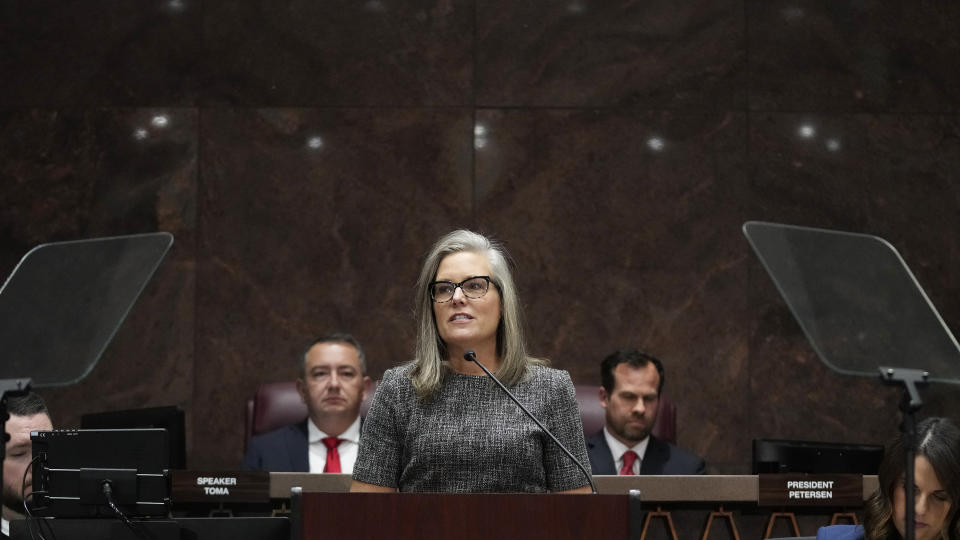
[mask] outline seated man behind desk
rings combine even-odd
[[[26,396],[8,398],[7,404],[9,416],[5,428],[10,437],[6,444],[6,453],[3,462],[3,487],[2,532],[0,536],[9,536],[9,519],[22,519],[24,497],[32,492],[32,473],[25,473],[32,459],[32,445],[30,437],[31,431],[41,431],[52,430],[52,423],[44,401],[37,393],[29,392]]]
[[[364,354],[358,342],[348,334],[331,334],[317,339],[306,352],[300,362],[300,376],[297,380],[297,389],[308,409],[308,418],[301,423],[283,427],[251,439],[244,461],[244,468],[250,470],[294,472],[313,472],[352,473],[357,454],[360,435],[360,407],[372,381],[367,377]]]
[[[705,473],[705,463],[703,459],[650,435],[657,418],[660,394],[664,381],[664,371],[661,361],[637,350],[615,351],[605,358],[601,365],[601,403],[605,410],[605,428],[587,440],[588,452],[593,474],[602,475],[689,475]]]

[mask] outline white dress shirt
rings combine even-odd
[[[352,473],[358,452],[360,433],[360,417],[358,416],[348,429],[337,437],[343,440],[337,448],[340,459],[341,473]],[[327,449],[321,439],[331,436],[322,431],[310,420],[308,424],[309,469],[310,473],[322,473],[326,463]]]
[[[603,430],[605,439],[611,451],[615,464],[615,468],[618,475],[624,464],[624,454],[628,451],[632,450],[636,453],[638,457],[633,464],[633,475],[639,475],[641,463],[644,457],[649,441],[649,435],[632,447],[628,447],[610,434],[605,425]]]

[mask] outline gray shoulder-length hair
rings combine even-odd
[[[434,280],[441,261],[448,255],[459,252],[469,252],[481,254],[487,258],[491,271],[491,280],[498,289],[501,299],[501,316],[496,335],[496,350],[501,362],[496,376],[507,386],[512,386],[522,381],[528,374],[528,365],[533,364],[545,364],[544,360],[527,356],[521,308],[512,276],[507,254],[502,245],[478,233],[462,229],[450,232],[439,239],[429,251],[417,282],[415,313],[418,328],[414,364],[410,374],[415,391],[421,400],[429,399],[442,384],[448,366],[445,365],[447,349],[437,330],[429,287]]]

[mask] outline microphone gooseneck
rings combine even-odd
[[[543,425],[502,383],[499,379],[495,376],[477,359],[476,354],[473,350],[467,350],[463,357],[466,361],[476,363],[485,373],[489,377],[501,388],[540,429],[550,437],[553,441],[577,466],[582,472],[588,481],[594,494],[597,494],[597,489],[590,474],[579,460],[554,436],[552,432]]]

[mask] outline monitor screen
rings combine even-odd
[[[857,474],[874,475],[878,473],[879,466],[884,454],[884,446],[868,444],[852,444],[772,439],[754,439],[753,444],[753,474],[782,473]]]
[[[169,468],[174,469],[184,469],[186,464],[185,427],[184,412],[175,406],[163,406],[159,407],[101,412],[82,415],[81,420],[81,429],[125,429],[148,428],[162,428],[167,430],[170,449]]]
[[[33,481],[34,506],[37,515],[57,517],[115,517],[116,513],[111,509],[105,485],[109,485],[110,498],[128,516],[166,516],[170,502],[170,477],[168,459],[169,455],[167,431],[163,429],[69,430],[36,431],[31,433],[32,451],[37,461],[34,466]]]

